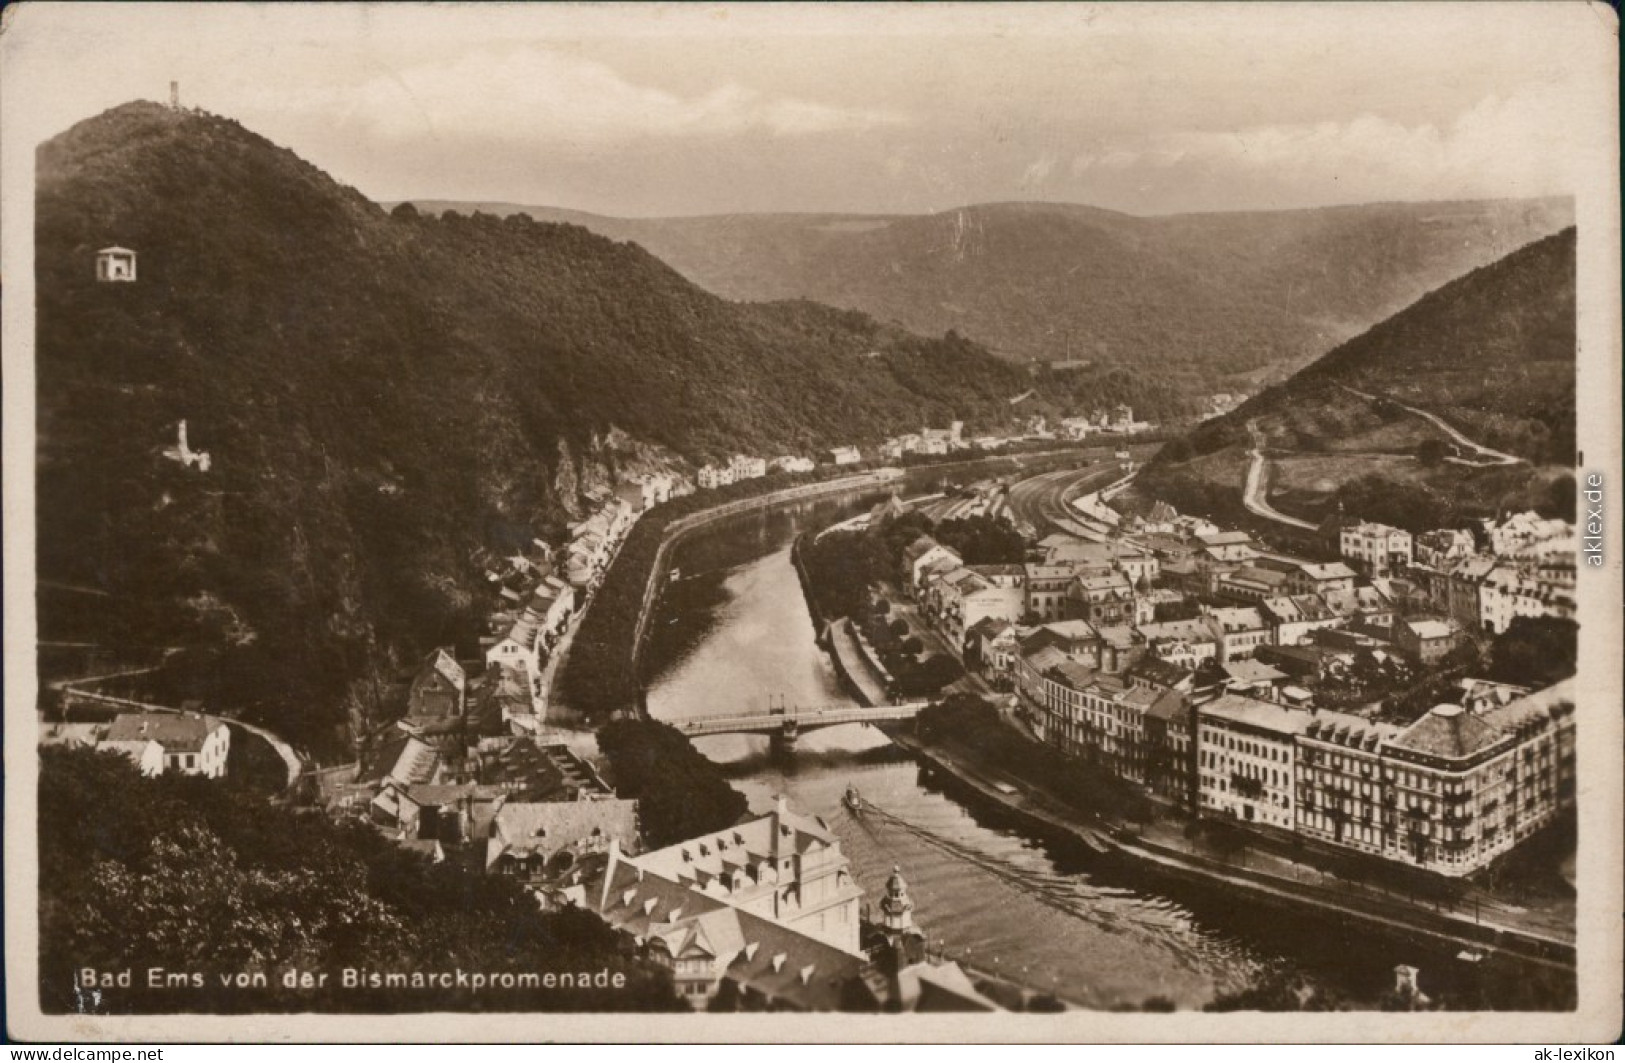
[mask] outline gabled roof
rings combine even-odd
[[[1270,569],[1244,565],[1227,574],[1223,579],[1249,582],[1270,587],[1280,587],[1287,583],[1290,577],[1285,573]]]
[[[1259,609],[1251,607],[1236,607],[1234,608],[1216,608],[1211,611],[1212,618],[1226,632],[1257,630],[1266,626]]]
[[[1452,636],[1453,630],[1449,624],[1438,620],[1414,620],[1407,622],[1407,626],[1418,639],[1431,639],[1448,638]]]
[[[1044,645],[1034,651],[1024,652],[1023,658],[1030,667],[1042,674],[1069,660],[1067,656],[1053,645]]]
[[[97,254],[127,254],[134,255],[138,252],[119,246],[115,245],[97,250]]]
[[[1202,534],[1195,537],[1206,546],[1243,545],[1252,545],[1252,539],[1248,533],[1241,531],[1225,531],[1221,532]]]
[[[1151,654],[1147,654],[1124,671],[1125,677],[1131,680],[1140,679],[1160,687],[1171,688],[1191,677],[1194,673],[1189,669]]]
[[[438,755],[434,749],[415,735],[402,732],[386,740],[362,757],[357,777],[358,782],[371,782],[391,778],[403,783],[425,783],[434,777],[438,764]]]
[[[490,867],[503,853],[540,851],[552,853],[588,840],[601,839],[605,845],[612,837],[625,849],[636,850],[638,837],[636,800],[608,799],[564,801],[542,803],[506,802],[494,816],[486,856],[486,866]]]
[[[1285,674],[1265,663],[1251,659],[1239,659],[1219,665],[1232,681],[1249,685],[1267,682],[1273,682],[1286,678]]]
[[[215,718],[188,712],[175,714],[165,713],[126,713],[118,715],[109,727],[105,740],[116,742],[137,742],[154,741],[161,745],[167,754],[200,752],[205,742],[213,732],[226,727],[223,722]]]

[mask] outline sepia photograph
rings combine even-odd
[[[19,1040],[1476,1041],[1613,1042],[1621,1030],[1620,325],[1617,14],[1604,4],[1472,4],[22,4],[3,12],[7,1033]]]

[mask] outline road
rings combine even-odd
[[[1342,389],[1367,401],[1374,402],[1380,400],[1387,401],[1427,420],[1443,431],[1458,445],[1476,453],[1479,460],[1453,456],[1444,460],[1451,463],[1476,467],[1521,464],[1524,459],[1488,448],[1470,439],[1435,414],[1384,396],[1378,396],[1342,385],[1337,385]]]
[[[1247,426],[1255,444],[1249,452],[1252,460],[1247,476],[1243,496],[1243,503],[1248,510],[1262,517],[1300,529],[1316,530],[1317,526],[1309,522],[1283,514],[1269,505],[1263,489],[1267,460],[1263,452],[1264,440],[1254,420],[1249,420]]]
[[[1084,468],[1066,469],[1040,474],[1013,484],[1009,492],[1008,505],[1018,519],[1030,525],[1042,534],[1048,531],[1058,531],[1098,540],[1100,532],[1081,523],[1067,505],[1067,499],[1086,486],[1103,486],[1120,474],[1116,461],[1095,461]]]

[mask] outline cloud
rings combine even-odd
[[[1019,186],[1025,190],[1031,191],[1039,188],[1047,182],[1057,166],[1058,160],[1052,153],[1045,153],[1037,158],[1026,167],[1018,182]]]
[[[296,102],[322,110],[385,140],[408,140],[425,136],[453,139],[535,140],[544,150],[549,142],[596,146],[646,138],[723,137],[749,133],[786,137],[867,130],[904,123],[904,116],[886,109],[841,107],[810,100],[769,94],[731,80],[701,93],[685,95],[633,82],[606,64],[534,46],[500,52],[476,51],[452,59],[377,72],[357,86],[327,86]],[[277,104],[286,108],[290,102],[284,95]]]
[[[1566,112],[1564,96],[1551,86],[1535,86],[1507,96],[1488,95],[1450,121],[1407,123],[1368,113],[1337,121],[1255,125],[1228,131],[1188,130],[1126,137],[1072,156],[1069,169],[1082,180],[1110,173],[1178,171],[1234,184],[1293,189],[1306,199],[1347,200],[1365,195],[1381,198],[1432,198],[1530,195],[1575,192],[1577,162],[1573,133],[1560,119]]]

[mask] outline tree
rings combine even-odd
[[[1515,617],[1504,632],[1495,638],[1491,647],[1489,676],[1492,680],[1532,687],[1537,689],[1549,686],[1576,673],[1578,624],[1571,619],[1548,617]]]
[[[1416,457],[1423,465],[1431,467],[1440,465],[1451,454],[1452,449],[1445,441],[1435,437],[1429,437],[1421,442],[1416,449]]]
[[[544,913],[525,889],[507,878],[472,872],[452,861],[436,866],[363,824],[347,825],[266,802],[262,796],[194,777],[142,777],[125,757],[109,753],[51,748],[42,751],[40,781],[40,1001],[46,1012],[128,1013],[302,1011],[669,1009],[681,1006],[667,976],[621,958],[614,932],[590,912]],[[614,969],[626,973],[629,990],[543,995],[524,990],[474,995],[454,989],[428,994],[322,989],[289,992],[274,975],[279,969],[328,970],[345,966],[394,971],[435,970],[449,960],[472,970]],[[204,983],[163,990],[75,992],[75,973],[87,966],[111,972],[134,966],[198,973]],[[266,974],[267,986],[220,990],[219,975]]]

